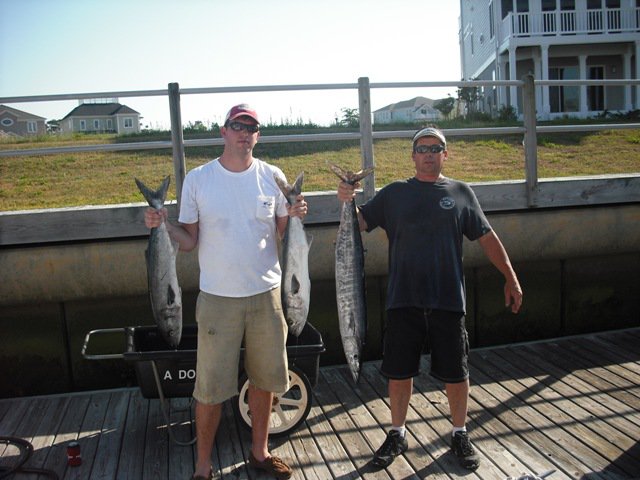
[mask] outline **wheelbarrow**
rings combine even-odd
[[[88,360],[122,359],[133,364],[141,394],[146,398],[160,398],[163,415],[167,424],[170,437],[176,444],[189,445],[196,441],[184,442],[178,441],[172,433],[167,398],[191,397],[195,383],[197,334],[197,325],[184,325],[181,341],[177,349],[171,349],[162,338],[156,326],[144,326],[98,329],[90,331],[86,335],[81,352],[82,356]],[[326,350],[321,335],[308,321],[298,338],[289,334],[286,345],[289,372],[290,388],[286,392],[274,395],[269,435],[276,437],[289,435],[306,419],[311,407],[311,389],[317,385],[319,369],[319,356]],[[239,396],[232,398],[232,405],[244,428],[251,429],[251,421],[248,403],[248,392],[249,382],[243,367],[244,346],[241,350],[239,389]],[[123,353],[92,354],[88,353],[92,337],[110,334],[124,334],[125,346]]]

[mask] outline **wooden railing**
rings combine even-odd
[[[640,8],[619,8],[615,9],[606,9],[553,11],[538,13],[509,13],[502,21],[502,42],[511,36],[518,37],[524,37],[548,35],[557,35],[602,34],[640,32]]]
[[[172,137],[171,141],[45,148],[22,150],[0,151],[0,156],[34,155],[94,151],[112,151],[172,148],[178,197],[186,170],[184,158],[184,147],[222,144],[222,138],[183,140],[180,103],[181,96],[195,94],[214,94],[236,92],[258,92],[350,89],[357,90],[359,99],[360,132],[262,136],[261,143],[360,140],[362,167],[375,166],[373,139],[392,138],[410,138],[415,130],[385,131],[375,132],[371,121],[370,89],[397,88],[466,87],[507,86],[521,89],[523,102],[522,126],[495,128],[466,128],[445,130],[446,137],[516,134],[523,134],[525,150],[523,181],[479,183],[473,186],[485,211],[508,211],[546,207],[561,207],[640,202],[640,172],[623,175],[547,180],[539,180],[537,170],[537,132],[589,131],[640,128],[640,124],[632,123],[586,125],[538,126],[536,120],[536,87],[552,85],[640,85],[640,80],[582,80],[535,81],[531,75],[522,80],[504,81],[473,81],[370,83],[368,77],[359,78],[358,83],[198,88],[180,89],[177,83],[170,84],[166,90],[129,91],[0,98],[0,104],[90,98],[168,96],[170,106]],[[0,212],[0,246],[91,239],[131,237],[148,233],[140,222],[132,222],[132,215],[138,215],[142,204],[98,207],[102,221],[96,222],[95,208],[59,209],[22,212]],[[335,195],[319,192],[306,197],[313,207],[306,221],[308,224],[337,222],[339,209]],[[364,180],[363,201],[375,194],[375,174]]]

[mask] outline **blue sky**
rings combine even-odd
[[[183,88],[297,84],[356,83],[359,77],[369,77],[370,82],[456,81],[460,79],[458,32],[459,2],[451,0],[259,0],[56,0],[0,0],[0,97],[53,94],[165,89],[170,82],[177,82]],[[263,123],[301,120],[329,124],[342,108],[358,108],[356,90],[317,91],[239,94],[185,95],[181,98],[183,124],[191,121],[220,122],[230,105],[244,101],[251,103],[261,113]],[[127,97],[119,100],[143,114],[143,124],[153,127],[169,127],[168,103],[166,97]],[[436,99],[455,94],[455,88],[425,89],[373,89],[371,98],[373,110],[418,95]],[[78,104],[72,101],[12,104],[11,106],[48,118],[61,118]]]

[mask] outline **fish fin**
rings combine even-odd
[[[164,205],[166,197],[170,182],[170,176],[165,177],[158,190],[154,191],[148,188],[143,182],[136,178],[134,179],[140,191],[150,206],[157,209],[161,209]]]
[[[299,280],[298,280],[296,275],[292,275],[291,282],[291,292],[294,294],[298,294],[301,285],[300,284]]]
[[[171,285],[169,284],[167,287],[167,302],[169,305],[173,305],[175,303],[176,295]]]

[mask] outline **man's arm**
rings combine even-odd
[[[491,262],[503,275],[505,279],[504,293],[505,297],[505,306],[511,306],[512,313],[517,313],[521,307],[523,294],[517,277],[514,271],[507,253],[499,238],[493,230],[478,239],[479,243],[487,257]]]

